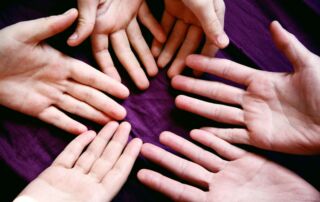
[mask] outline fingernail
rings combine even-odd
[[[70,9],[63,14],[66,15],[67,15],[73,12],[74,11],[73,7],[72,9]]]
[[[69,40],[76,40],[78,38],[78,34],[75,33],[69,37]]]
[[[220,35],[219,35],[217,39],[218,45],[221,47],[226,47],[228,45],[229,41],[229,40],[228,36],[224,33]]]

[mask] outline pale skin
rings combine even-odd
[[[187,159],[180,157],[152,144],[143,144],[141,152],[144,157],[166,169],[183,181],[183,182],[169,178],[155,171],[143,169],[138,172],[138,178],[142,183],[151,188],[164,194],[175,201],[220,202],[226,201],[249,202],[260,201],[289,202],[312,202],[320,201],[320,195],[318,191],[297,175],[283,167],[272,162],[262,157],[243,150],[230,144],[208,132],[201,130],[195,130],[190,133],[192,139],[201,144],[206,146],[215,151],[218,155],[204,149],[192,143],[181,137],[169,132],[165,132],[160,135],[160,142],[173,150],[186,157]]]
[[[222,102],[222,104],[216,104],[181,95],[176,98],[176,104],[178,108],[185,110],[216,121],[236,125],[233,127],[224,129],[209,127],[202,128],[231,143],[248,144],[264,149],[288,153],[299,154],[320,154],[320,117],[318,112],[320,111],[320,98],[319,93],[320,79],[319,74],[320,58],[308,50],[291,34],[281,27],[278,22],[273,22],[270,27],[272,36],[276,46],[288,59],[294,68],[294,73],[274,73],[257,70],[236,63],[225,59],[214,59],[201,56],[192,56],[188,57],[187,62],[188,66],[197,71],[203,71],[234,82],[244,86],[245,90],[214,81],[206,81],[182,76],[178,76],[173,79],[172,84],[174,88],[180,90],[202,96]],[[241,108],[229,106],[229,104],[240,106]]]
[[[126,114],[126,110],[109,96],[111,96],[123,99],[129,97],[129,91],[124,85],[90,66],[78,60],[72,58],[56,50],[42,41],[61,32],[67,28],[76,20],[78,13],[76,9],[72,9],[62,15],[54,16],[30,21],[22,22],[16,24],[5,28],[0,31],[0,54],[1,58],[0,65],[0,104],[6,107],[37,118],[73,134],[80,134],[87,131],[87,127],[69,116],[64,112],[68,112],[82,117],[103,125],[112,120],[121,120],[125,118]]]
[[[139,18],[140,22],[147,27],[156,39],[162,42],[166,41],[166,36],[162,28],[151,13],[145,1],[139,0],[118,0],[98,1],[78,0],[80,16],[78,26],[74,34],[68,40],[68,45],[75,46],[79,44],[90,35],[92,44],[93,54],[102,71],[113,78],[120,81],[121,79],[117,70],[109,53],[109,44],[110,42],[117,57],[139,89],[146,90],[149,86],[148,76],[153,77],[159,72],[154,58],[141,32],[137,19]],[[144,68],[144,70],[140,64],[131,47],[135,50]]]
[[[142,141],[138,139],[134,139],[127,143],[131,127],[129,123],[125,122],[119,124],[115,122],[110,122],[96,135],[94,131],[89,131],[75,138],[54,161],[51,166],[44,171],[23,190],[14,202],[26,201],[69,202],[102,202],[111,201],[121,188],[129,175],[135,161],[139,154],[142,145]]]
[[[199,1],[189,0],[165,0],[165,9],[162,18],[161,24],[167,35],[169,35],[168,39],[165,44],[156,39],[153,42],[151,50],[154,56],[158,58],[157,63],[160,68],[167,66],[171,60],[173,60],[168,70],[168,76],[171,78],[181,73],[184,69],[186,65],[185,62],[186,57],[196,51],[200,44],[203,36],[203,31],[206,35],[206,42],[202,50],[201,54],[213,57],[219,49],[228,46],[229,40],[223,29],[224,25],[225,5],[223,0],[203,0]],[[174,57],[177,52],[176,59]]]

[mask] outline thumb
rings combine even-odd
[[[96,19],[96,15],[99,3],[99,1],[97,0],[78,0],[78,4],[79,14],[78,24],[76,30],[69,38],[67,43],[71,46],[76,46],[83,42],[92,32],[94,28]]]
[[[229,43],[229,39],[225,32],[224,33],[223,22],[220,22],[217,12],[222,13],[224,14],[225,10],[225,7],[223,1],[219,1],[219,6],[216,8],[214,4],[211,0],[208,3],[208,0],[200,0],[196,1],[192,0],[183,0],[184,4],[194,13],[200,22],[204,31],[206,34],[206,36],[220,48],[225,48]],[[216,11],[216,9],[220,9],[224,9],[222,10]]]
[[[25,39],[25,41],[29,42],[38,43],[59,33],[60,33],[66,29],[70,26],[71,26],[77,17],[78,13],[76,9],[71,9],[61,15],[52,16],[38,19],[25,22],[22,22],[18,24],[17,25],[21,31],[17,34],[20,39]]]
[[[278,49],[286,56],[295,69],[296,70],[302,67],[306,66],[306,65],[310,60],[313,54],[292,34],[290,33],[282,27],[278,21],[273,21],[270,26],[270,30],[272,35],[273,40]]]

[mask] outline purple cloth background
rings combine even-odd
[[[319,29],[320,11],[320,2],[316,0],[294,1],[283,1],[225,0],[227,10],[225,29],[231,40],[230,47],[218,53],[218,57],[225,57],[247,65],[269,71],[292,71],[290,64],[273,45],[268,29],[271,20],[278,20],[286,28],[293,33],[310,49],[320,56],[320,33]],[[4,165],[10,168],[21,180],[22,184],[35,178],[42,170],[46,168],[68,143],[72,140],[73,136],[37,120],[4,108],[0,106],[0,159]],[[173,91],[170,87],[168,79],[165,74],[163,70],[156,78],[152,79],[150,88],[144,92],[140,92],[131,86],[131,97],[122,103],[129,113],[126,119],[133,125],[131,137],[139,137],[145,142],[149,142],[159,145],[158,136],[163,130],[169,130],[187,138],[189,129],[207,125],[222,126],[218,124],[176,109],[174,105],[174,99],[178,92]],[[17,1],[3,1],[0,6],[0,28],[7,26],[16,22],[64,12],[71,7],[75,7],[75,1],[66,2],[62,0],[39,0]],[[320,178],[319,173],[320,165],[319,157],[306,157],[287,155],[263,151],[246,147],[246,148],[267,156],[272,159],[293,170],[303,177],[319,189]],[[165,172],[143,159],[139,158],[129,179],[115,201],[164,201],[164,197],[146,188],[138,182],[135,176],[137,169],[144,167],[150,167]],[[82,60],[96,66],[92,57],[88,41],[76,48],[69,48],[65,42],[68,35],[72,32],[72,28],[48,41],[51,45],[71,56]],[[152,9],[159,18],[163,5],[153,0]],[[77,118],[98,131],[100,127],[90,122]],[[127,85],[133,86],[126,74],[122,71]],[[8,180],[5,175],[0,168],[1,179]],[[150,34],[143,29],[150,43]],[[212,79],[209,75],[205,77]]]

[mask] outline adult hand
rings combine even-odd
[[[215,104],[184,96],[177,97],[176,102],[177,107],[194,113],[216,121],[242,126],[246,128],[219,129],[217,128],[204,128],[219,137],[233,143],[248,144],[265,149],[288,153],[305,154],[320,153],[320,117],[318,113],[320,110],[320,68],[320,58],[309,51],[291,34],[282,28],[278,22],[271,23],[271,32],[276,45],[287,57],[294,67],[294,73],[274,73],[261,71],[250,68],[225,59],[212,59],[200,56],[191,56],[187,59],[187,63],[192,69],[209,73],[232,81],[245,86],[245,90],[220,83],[211,81],[206,81],[180,76],[174,78],[172,84],[174,88],[206,97],[228,104],[237,105],[242,108],[227,106],[224,104]]]
[[[129,123],[123,123],[119,125],[115,122],[109,122],[100,132],[97,136],[93,131],[87,132],[75,138],[56,159],[51,166],[44,171],[24,189],[15,201],[27,201],[25,199],[30,199],[30,201],[53,201],[58,202],[67,201],[65,202],[74,201],[93,201],[100,202],[111,201],[121,188],[125,182],[141,149],[142,141],[138,139],[133,139],[127,146],[127,143],[131,127]]]
[[[74,22],[77,17],[77,12],[74,8],[64,14],[56,16],[18,23],[8,27],[0,31],[0,104],[12,109],[40,119],[41,120],[74,134],[79,134],[87,130],[86,126],[71,118],[62,111],[65,111],[86,118],[101,124],[105,124],[112,119],[121,120],[126,116],[126,112],[124,108],[107,95],[101,92],[102,91],[118,98],[124,98],[128,97],[129,93],[128,89],[120,83],[90,66],[78,60],[69,57],[54,49],[42,41],[66,29]]]
[[[158,68],[149,48],[141,32],[137,19],[137,17],[140,19],[141,23],[147,27],[156,39],[162,42],[166,41],[166,36],[160,25],[152,15],[145,1],[139,0],[125,0],[123,1],[113,0],[100,2],[98,10],[94,10],[94,9],[98,3],[97,1],[87,2],[85,4],[92,4],[91,6],[85,7],[83,13],[90,13],[90,15],[85,15],[87,20],[79,20],[87,23],[81,23],[84,25],[77,28],[80,30],[85,30],[80,27],[87,27],[87,30],[91,30],[92,34],[91,39],[94,57],[104,73],[120,81],[120,77],[114,65],[108,49],[109,49],[109,41],[110,41],[117,57],[129,74],[138,88],[143,90],[149,87],[149,81],[138,60],[131,49],[130,45],[132,46],[139,57],[146,70],[148,76],[155,76],[158,72]],[[76,34],[70,37],[69,42],[68,40],[69,45],[77,45],[88,35],[86,30],[81,32],[85,34]],[[95,16],[95,12],[97,12],[97,15],[93,22],[93,16]],[[80,7],[82,1],[80,0],[78,2]],[[94,29],[93,30],[91,24],[95,24]]]
[[[166,132],[160,135],[160,142],[177,152],[187,157],[187,160],[164,150],[151,144],[144,144],[141,151],[142,155],[153,162],[165,168],[181,179],[183,183],[165,176],[157,172],[145,169],[138,171],[138,179],[147,186],[166,195],[175,201],[216,201],[214,202],[226,201],[318,201],[320,196],[319,192],[305,181],[291,171],[260,156],[242,150],[205,131],[195,130],[190,133],[192,139],[214,150],[218,155],[208,151],[174,134]]]
[[[202,51],[202,55],[214,56],[218,50],[218,48],[223,48],[227,46],[229,42],[229,39],[223,30],[224,24],[225,5],[223,0],[203,0],[199,1],[189,0],[165,0],[165,10],[162,19],[162,25],[166,33],[171,35],[166,43],[164,49],[162,43],[155,39],[151,49],[154,56],[159,58],[157,62],[159,67],[165,67],[173,58],[179,47],[181,47],[176,56],[168,71],[168,75],[170,78],[181,73],[185,66],[185,60],[188,55],[196,51],[200,44],[204,29],[207,39]]]

